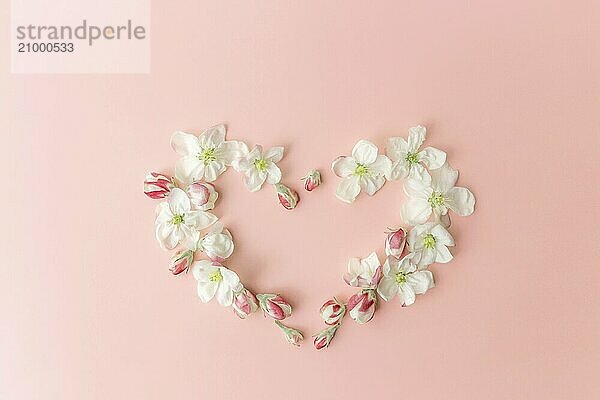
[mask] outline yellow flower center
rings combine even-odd
[[[445,200],[444,196],[440,193],[434,191],[428,199],[428,201],[432,208],[434,208],[438,206],[442,206],[445,204]]]
[[[202,150],[202,151],[198,156],[199,159],[204,162],[205,165],[207,165],[211,162],[216,160],[215,152],[215,148],[206,148]]]
[[[435,247],[436,242],[436,238],[431,234],[426,234],[423,239],[423,244],[425,248],[432,249]]]
[[[405,159],[410,165],[415,164],[419,162],[419,157],[417,153],[414,153],[410,152],[406,155]]]
[[[369,172],[369,168],[366,165],[358,163],[355,169],[355,175],[359,176],[363,176],[367,174]]]
[[[399,272],[395,275],[395,279],[398,284],[405,283],[407,279],[405,274],[401,272]]]
[[[217,269],[216,271],[212,272],[209,276],[209,280],[213,282],[221,282],[223,279],[223,277],[220,271],[220,270]]]
[[[178,214],[179,215],[174,215],[171,222],[176,225],[182,224],[184,221],[184,215]]]
[[[267,161],[264,159],[261,158],[254,160],[254,165],[257,170],[263,172],[267,169]]]

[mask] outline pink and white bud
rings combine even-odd
[[[299,197],[296,191],[282,184],[279,183],[275,185],[276,192],[278,196],[280,202],[283,207],[289,210],[294,209],[299,201]]]
[[[284,334],[285,338],[288,342],[288,343],[292,344],[296,346],[300,346],[300,342],[304,339],[302,334],[299,330],[289,327],[288,327],[279,321],[275,320],[275,324],[281,329]]]
[[[282,320],[288,317],[292,314],[292,308],[290,304],[281,296],[277,294],[259,294],[255,297],[257,297],[260,306],[264,313],[270,317],[276,320]]]
[[[354,321],[360,324],[364,324],[368,322],[372,319],[375,312],[377,301],[376,291],[372,289],[365,289],[351,296],[347,305],[349,315]]]
[[[401,256],[405,246],[407,236],[406,231],[402,228],[397,230],[393,230],[389,231],[386,239],[385,246],[385,251],[387,256],[393,256],[397,258]]]
[[[191,250],[186,250],[184,251],[179,251],[175,253],[171,260],[171,264],[170,271],[174,274],[172,275],[177,275],[183,272],[188,270],[193,261],[194,256],[194,252]]]
[[[250,314],[254,312],[258,309],[258,301],[256,297],[252,292],[245,288],[241,288],[243,289],[234,294],[234,299],[232,304],[235,314],[239,317],[243,319]]]
[[[343,318],[345,314],[346,310],[346,306],[333,298],[324,303],[320,310],[320,314],[324,321],[328,325],[334,325],[340,322]]]
[[[329,346],[337,330],[340,326],[340,324],[336,324],[320,332],[316,335],[314,335],[314,341],[313,343],[316,349],[319,350],[325,348]]]
[[[317,170],[311,170],[307,176],[303,178],[304,182],[304,186],[305,190],[310,191],[314,190],[317,187],[321,184],[321,176],[319,171]]]
[[[144,182],[144,193],[149,197],[153,199],[162,199],[168,196],[170,192],[175,186],[173,179],[165,175],[153,172],[151,172],[146,175]]]
[[[186,191],[193,207],[197,210],[207,211],[213,209],[216,201],[218,197],[218,193],[215,189],[214,185],[206,182],[199,181],[191,184],[186,188]]]

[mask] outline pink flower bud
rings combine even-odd
[[[191,184],[187,187],[186,191],[194,208],[198,210],[207,211],[213,209],[218,196],[217,192],[212,184],[205,182],[198,181]]]
[[[404,250],[406,239],[406,231],[401,228],[397,230],[391,230],[388,234],[385,245],[385,251],[387,256],[393,256],[399,258]]]
[[[257,297],[259,301],[259,305],[265,314],[276,320],[282,320],[291,315],[292,311],[292,307],[282,296],[274,294],[259,294],[255,297]]]
[[[299,330],[292,328],[288,327],[279,321],[275,319],[275,324],[281,329],[284,334],[286,340],[290,343],[296,346],[300,346],[300,342],[303,340],[303,336],[301,332]]]
[[[234,294],[233,306],[235,314],[239,317],[243,319],[250,314],[254,312],[258,309],[258,301],[255,295],[250,291],[244,288],[242,290]]]
[[[190,266],[193,261],[194,255],[193,251],[189,250],[184,251],[180,251],[174,254],[171,260],[171,266],[170,270],[175,276],[183,272],[188,270]]]
[[[377,301],[377,297],[374,289],[365,289],[350,297],[347,306],[350,317],[356,322],[360,324],[364,324],[368,322],[372,319],[375,312]]]
[[[325,303],[323,305],[320,310],[320,314],[323,319],[327,325],[334,325],[341,321],[345,314],[346,310],[346,306],[338,301],[334,298],[329,300]]]
[[[305,177],[301,179],[303,179],[305,184],[304,186],[306,191],[311,191],[313,190],[321,184],[321,176],[319,171],[317,170],[313,170],[309,172],[309,174]]]
[[[282,184],[277,183],[275,187],[279,200],[283,207],[289,210],[294,209],[299,201],[299,197],[296,191]]]
[[[327,348],[330,344],[336,332],[340,325],[341,324],[336,324],[320,332],[314,336],[314,345],[317,350],[324,349],[322,348]]]
[[[168,196],[171,190],[171,189],[175,187],[172,178],[162,174],[152,172],[147,174],[144,183],[144,193],[149,197],[153,199],[162,199]]]

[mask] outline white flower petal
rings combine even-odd
[[[436,244],[441,244],[449,246],[454,246],[454,240],[450,233],[440,224],[435,224],[431,229],[431,234],[436,238]]]
[[[348,176],[353,174],[357,166],[356,161],[351,157],[346,157],[342,156],[333,161],[332,166],[332,171],[339,177],[344,178]]]
[[[444,194],[448,191],[453,187],[454,187],[458,178],[458,171],[454,170],[447,162],[439,168],[431,171],[430,173],[432,180],[432,186],[435,190],[440,192]]]
[[[375,252],[371,252],[365,259],[361,260],[361,265],[363,262],[366,267],[368,267],[365,269],[371,273],[371,274],[381,265],[377,255]]]
[[[280,161],[283,157],[284,152],[284,148],[282,147],[273,147],[271,148],[265,152],[264,157],[265,159],[274,163],[276,163]]]
[[[377,147],[371,142],[367,140],[361,140],[357,142],[352,151],[352,156],[356,161],[356,162],[361,164],[368,165],[374,163],[377,157],[378,151]]]
[[[419,153],[419,160],[426,166],[430,169],[436,169],[441,167],[445,163],[446,159],[446,153],[442,151],[432,147],[427,147]]]
[[[398,263],[398,265],[397,272],[401,272],[405,274],[409,274],[414,272],[416,269],[415,261],[416,255],[415,253],[409,253],[403,257]]]
[[[180,239],[181,244],[187,248],[196,251],[197,243],[199,239],[200,235],[198,231],[186,225],[183,224],[179,226],[180,234],[181,238]]]
[[[184,214],[191,209],[191,203],[186,193],[181,189],[177,188],[173,188],[167,199],[169,206],[171,210],[174,215],[180,215]]]
[[[413,273],[406,276],[407,284],[410,285],[416,294],[422,294],[434,286],[433,274],[428,270],[423,270],[421,271],[417,271]]]
[[[442,263],[446,263],[452,260],[453,257],[448,248],[444,245],[436,245],[436,255],[435,262]]]
[[[231,288],[235,288],[239,285],[240,281],[239,276],[233,271],[227,268],[221,266],[220,270],[223,277],[223,281],[227,283]]]
[[[401,300],[403,305],[408,306],[412,305],[414,303],[415,299],[416,298],[415,293],[411,286],[405,283],[399,286],[399,296]]]
[[[216,282],[208,281],[206,282],[198,281],[197,288],[198,297],[205,303],[210,301],[215,295],[220,285]]]
[[[211,261],[205,260],[194,261],[191,267],[193,275],[196,280],[201,280],[208,281],[208,274],[216,269],[216,267],[212,266]]]
[[[266,181],[270,184],[274,184],[272,185],[279,183],[281,180],[282,175],[280,170],[278,166],[274,163],[273,162],[269,162],[267,168],[267,176]]]
[[[407,177],[409,172],[410,166],[408,162],[404,159],[402,158],[397,161],[393,163],[390,175],[390,179],[392,180],[396,180]]]
[[[179,242],[179,234],[177,229],[175,225],[171,224],[170,222],[166,222],[156,226],[156,237],[161,247],[166,250],[170,250],[176,247]]]
[[[470,215],[474,212],[475,198],[473,194],[466,188],[460,187],[454,187],[445,194],[445,199],[447,207],[456,213],[461,216],[466,216]]]
[[[156,209],[156,214],[157,214],[155,222],[156,225],[158,225],[172,220],[173,215],[170,209],[169,205],[170,204],[166,201],[159,203]]]
[[[391,300],[398,292],[398,285],[395,280],[395,277],[386,277],[388,276],[382,278],[377,288],[377,293],[386,301]]]
[[[201,180],[204,174],[204,163],[197,158],[199,157],[195,156],[185,156],[179,159],[176,163],[175,170],[175,174],[178,179],[185,183],[191,183],[198,180]]]
[[[417,163],[418,164],[413,164],[410,168],[408,175],[409,179],[414,181],[421,182],[423,186],[430,186],[432,179],[428,171],[421,164]]]
[[[417,153],[419,148],[425,140],[426,133],[426,129],[422,126],[417,126],[409,128],[408,139],[408,146],[409,152],[413,153]]]
[[[224,141],[218,148],[216,152],[216,156],[218,160],[222,161],[226,166],[233,166],[237,170],[234,164],[237,160],[244,158],[248,153],[248,148],[246,144],[242,142],[238,141]]]
[[[426,199],[418,198],[411,198],[401,206],[401,217],[403,221],[412,226],[420,224],[426,222],[429,218],[432,212],[431,206]]]
[[[267,172],[258,172],[255,168],[251,167],[246,172],[244,176],[244,181],[248,189],[252,192],[258,191],[261,188],[267,177]]]
[[[400,137],[392,137],[387,140],[386,152],[389,158],[394,161],[402,161],[406,162],[405,159],[409,150],[408,143],[404,138]]]
[[[202,149],[215,149],[224,142],[226,132],[226,128],[224,124],[220,124],[209,128],[200,134],[198,138],[198,141]]]
[[[218,217],[211,213],[203,211],[198,210],[196,211],[190,211],[186,213],[184,218],[185,224],[198,230],[201,230],[207,228],[218,220]]]
[[[389,179],[391,178],[392,164],[390,159],[384,155],[379,155],[373,163],[368,166],[370,173],[377,175],[384,176]]]
[[[219,175],[223,173],[226,169],[225,164],[221,162],[215,160],[205,165],[204,172],[204,177],[207,182],[212,182],[216,180]]]
[[[220,283],[216,293],[216,297],[219,303],[223,306],[229,306],[232,304],[233,300],[233,292],[230,286],[222,281]]]
[[[171,145],[172,149],[182,156],[196,156],[200,153],[201,149],[197,136],[190,134],[184,132],[178,131],[172,135],[171,140]]]
[[[374,176],[364,175],[360,177],[359,182],[361,189],[367,193],[370,196],[374,195],[385,183],[385,176]]]
[[[344,178],[342,180],[339,184],[336,191],[336,196],[341,200],[347,203],[351,203],[355,200],[361,189],[358,176],[351,175]]]
[[[423,248],[419,251],[420,256],[417,262],[417,266],[420,270],[421,269],[431,264],[436,261],[436,259],[437,253],[435,249]]]

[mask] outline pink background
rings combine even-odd
[[[0,301],[0,399],[302,399],[433,398],[456,399],[590,399],[598,396],[600,300],[598,169],[600,78],[600,6],[595,1],[540,1],[431,2],[425,1],[241,2],[153,1],[151,75],[9,75],[8,41],[2,39],[1,105],[3,141],[0,158],[3,174]],[[474,216],[455,220],[452,231],[458,243],[452,263],[434,267],[438,286],[407,309],[395,302],[383,304],[370,324],[360,327],[348,320],[330,349],[317,353],[308,340],[299,350],[283,342],[279,331],[259,314],[243,322],[217,304],[200,304],[192,275],[173,277],[167,270],[168,254],[160,250],[153,236],[153,202],[143,196],[141,184],[147,169],[172,171],[176,157],[167,144],[174,129],[198,130],[221,121],[229,123],[230,137],[253,143],[286,146],[283,181],[300,190],[300,176],[313,167],[324,172],[325,186],[303,196],[299,208],[289,213],[277,205],[270,187],[251,195],[233,170],[218,182],[221,195],[216,211],[236,237],[236,252],[229,263],[251,289],[283,292],[296,306],[291,322],[310,335],[322,327],[316,310],[331,295],[347,297],[351,292],[340,279],[348,259],[381,248],[384,228],[400,224],[398,211],[403,198],[400,182],[388,184],[376,195],[346,206],[333,197],[336,180],[327,167],[336,155],[348,152],[358,138],[370,138],[381,146],[389,135],[405,135],[408,127],[420,123],[429,127],[429,144],[447,150],[452,165],[461,171],[460,184],[471,188],[478,200]],[[8,3],[4,1],[1,26],[8,26]]]

